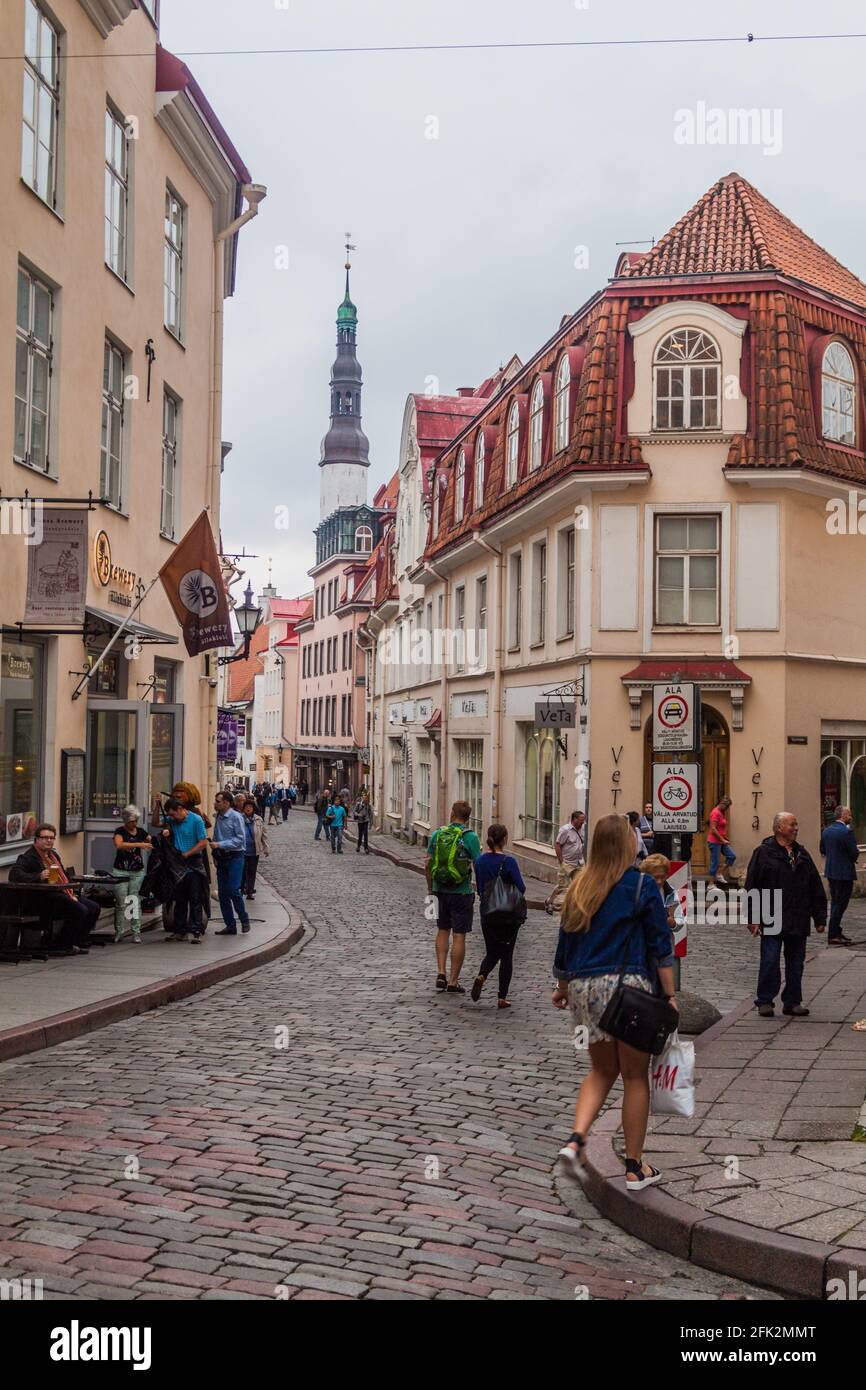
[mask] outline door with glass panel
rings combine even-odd
[[[130,805],[136,805],[142,813],[141,825],[147,825],[146,749],[147,743],[146,707],[137,703],[89,699],[87,713],[86,790],[85,804],[86,830],[84,855],[86,863],[75,866],[88,871],[92,866],[109,867],[105,860],[111,857],[106,845],[121,820],[123,810]]]
[[[149,749],[147,810],[151,808],[157,796],[166,796],[182,777],[183,737],[183,705],[158,703],[149,705]]]

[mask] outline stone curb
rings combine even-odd
[[[270,963],[287,953],[304,935],[304,926],[298,912],[271,888],[289,916],[289,925],[280,935],[259,947],[246,950],[242,955],[230,957],[92,1004],[0,1032],[0,1063],[88,1034],[108,1025],[189,997],[203,990]]]
[[[709,1270],[753,1283],[794,1298],[823,1301],[829,1277],[847,1279],[850,1269],[861,1273],[866,1265],[866,1251],[792,1236],[709,1213],[654,1187],[634,1196],[626,1192],[623,1163],[613,1144],[621,1123],[620,1106],[605,1111],[598,1119],[588,1143],[585,1178],[579,1187],[602,1214],[624,1230],[651,1245]],[[715,1040],[754,1008],[750,998],[695,1040],[696,1051]],[[576,1187],[573,1178],[557,1173],[555,1188],[566,1206],[577,1212],[571,1199]]]

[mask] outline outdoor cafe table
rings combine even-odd
[[[56,894],[70,890],[80,897],[84,889],[90,885],[106,887],[124,881],[110,876],[81,875],[72,877],[64,884],[45,881],[19,882],[14,881],[0,883],[0,930],[3,934],[0,956],[17,959],[31,957],[47,960],[46,946],[21,949],[21,935],[26,927],[35,927],[34,917],[39,919],[39,925],[44,929],[46,920],[38,910],[41,905],[38,901],[40,894]],[[102,939],[91,937],[91,943],[104,946],[108,938]],[[26,911],[31,905],[24,900],[32,894],[34,914]]]

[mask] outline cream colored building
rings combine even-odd
[[[156,6],[129,0],[6,0],[0,11],[0,51],[25,56],[5,64],[0,98],[0,239],[6,251],[0,271],[0,314],[4,389],[0,402],[0,482],[3,498],[37,498],[49,528],[56,508],[70,511],[70,542],[86,546],[86,622],[27,620],[29,546],[14,531],[13,507],[3,515],[2,682],[0,689],[0,866],[11,863],[38,819],[47,818],[66,831],[58,843],[67,863],[89,868],[128,801],[144,806],[181,776],[210,793],[216,770],[216,656],[188,660],[171,608],[159,584],[149,593],[120,640],[100,664],[98,659],[187,529],[206,506],[217,530],[221,463],[222,301],[234,290],[237,249],[236,221],[251,177],[189,70],[158,44]],[[35,578],[43,597],[61,589],[66,558]]]
[[[389,769],[397,760],[393,727],[412,698],[431,701],[438,756],[431,760],[431,824],[441,821],[456,796],[471,801],[476,828],[501,818],[510,828],[514,850],[535,873],[553,874],[555,831],[573,809],[588,809],[590,817],[642,808],[651,786],[651,685],[678,677],[700,686],[703,706],[703,818],[694,846],[694,869],[706,868],[705,819],[721,794],[732,796],[731,834],[741,865],[770,830],[774,811],[791,808],[800,818],[800,839],[817,856],[821,823],[836,801],[851,803],[859,840],[866,843],[866,655],[860,581],[866,574],[857,510],[866,493],[866,288],[739,176],[722,178],[647,255],[621,257],[613,278],[487,400],[436,459],[424,556],[406,577],[415,587],[408,603],[399,582],[384,591],[369,625],[380,648],[408,608],[419,625],[467,632],[467,654],[487,635],[484,660],[446,660],[436,673],[414,659],[378,697],[379,819],[391,815]],[[575,702],[575,728],[537,728],[537,705],[557,707],[561,699]],[[424,825],[404,815],[400,829],[424,834]]]

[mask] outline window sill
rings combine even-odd
[[[165,540],[171,544],[177,544],[177,540],[174,535],[170,535],[166,533],[162,530],[160,530],[160,538]]]
[[[568,631],[557,634],[556,639],[557,644],[573,640],[574,636],[573,628],[571,631]]]
[[[556,856],[552,846],[543,843],[521,838],[511,841],[513,848],[529,849],[537,852],[541,852],[555,861]]]
[[[169,337],[182,351],[186,352],[186,346],[182,336],[169,327],[168,325],[164,324],[164,331]]]
[[[129,512],[123,509],[122,505],[116,504],[105,498],[100,498],[100,503],[106,510],[110,511],[119,516],[129,519]]]
[[[23,177],[19,175],[19,182],[28,192],[35,199],[64,226],[65,220],[62,214],[36,190]]]
[[[59,482],[59,476],[53,471],[49,471],[36,467],[35,465],[13,455],[13,461],[16,465],[26,469],[30,472],[35,474],[41,478],[56,484]]]
[[[673,624],[665,625],[655,624],[652,628],[652,633],[663,635],[667,634],[708,633],[721,633],[723,627],[719,624]]]
[[[106,262],[104,262],[105,268],[112,277],[115,280],[133,297],[135,297],[135,292],[130,283],[125,279]]]
[[[533,641],[529,644],[529,650],[536,650],[543,649],[546,645],[544,637]]]

